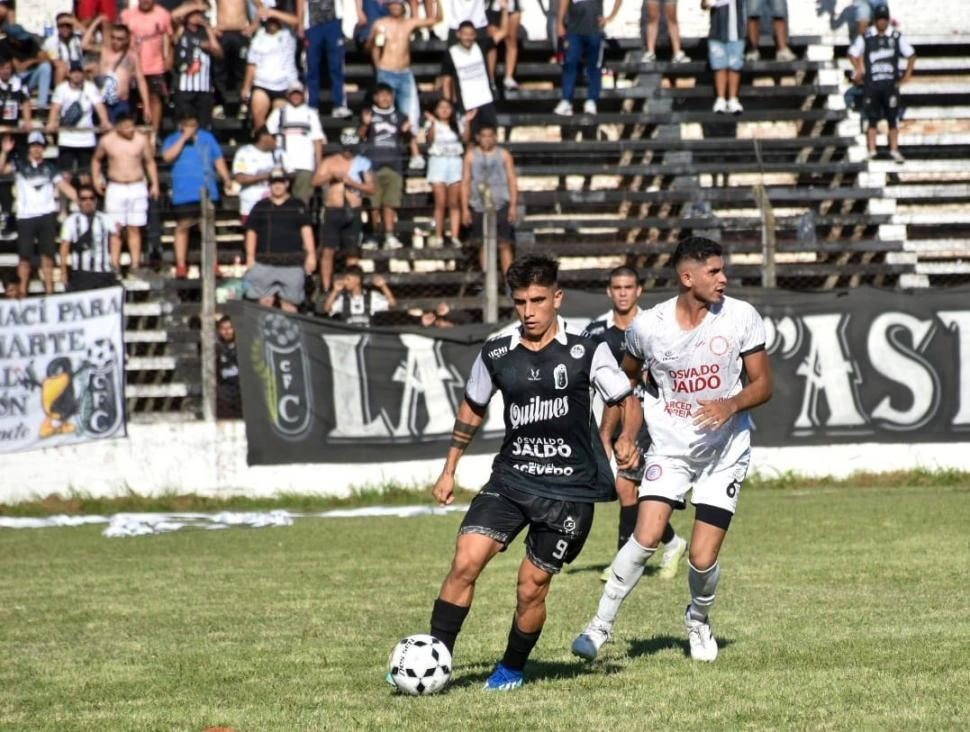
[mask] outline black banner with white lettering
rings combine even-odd
[[[970,432],[970,387],[961,366],[970,361],[970,292],[963,290],[904,293],[864,288],[839,293],[731,292],[755,305],[764,318],[776,384],[772,401],[754,412],[756,430],[752,443],[763,446],[823,445],[835,442],[937,442],[965,440]],[[245,303],[236,311],[244,408],[251,465],[302,462],[385,462],[444,457],[468,370],[490,329],[484,326],[437,330],[398,331],[387,329],[360,330],[328,321],[289,316]],[[605,311],[609,304],[602,294],[568,292],[563,311],[571,323],[581,324]],[[473,444],[477,453],[497,450],[502,432],[500,395],[494,397],[486,427]],[[645,307],[673,294],[656,292],[644,297]]]
[[[241,385],[250,464],[274,464],[300,462],[385,462],[444,457],[468,373],[485,337],[492,329],[483,325],[409,332],[377,328],[365,330],[333,321],[291,316],[243,302],[235,308]],[[499,422],[488,421],[470,453],[497,450],[503,430],[501,406],[491,410]]]

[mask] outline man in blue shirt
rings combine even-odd
[[[230,172],[222,154],[220,145],[211,133],[199,128],[199,120],[195,114],[187,114],[180,120],[179,131],[173,133],[165,139],[162,148],[162,157],[165,163],[172,165],[171,176],[171,196],[176,222],[174,241],[176,267],[175,274],[176,278],[185,278],[187,274],[187,255],[190,230],[199,223],[201,212],[202,188],[206,188],[213,204],[220,199],[216,177],[220,178],[225,186],[229,186],[231,181]]]

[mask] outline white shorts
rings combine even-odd
[[[111,216],[115,224],[120,227],[144,227],[147,222],[148,200],[148,189],[146,181],[141,181],[133,183],[119,183],[108,181],[105,198],[105,213]]]
[[[750,461],[750,449],[743,451],[740,457],[731,456],[729,460],[715,460],[710,462],[696,463],[677,457],[654,455],[645,456],[645,469],[639,492],[639,499],[657,498],[676,504],[680,507],[686,506],[686,493],[691,490],[691,503],[714,506],[735,514],[741,487],[746,476]]]

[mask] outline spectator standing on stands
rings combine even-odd
[[[112,239],[112,266],[119,271],[123,234],[127,237],[132,269],[139,269],[141,265],[142,239],[141,228],[147,224],[148,198],[159,199],[158,173],[155,158],[155,149],[151,136],[136,129],[132,115],[121,115],[116,122],[114,130],[102,137],[95,151],[92,161],[92,182],[98,194],[104,196],[106,211],[118,228]],[[107,161],[107,186],[102,179],[102,163]]]
[[[62,12],[56,15],[56,33],[45,39],[42,48],[47,55],[54,67],[54,84],[55,88],[66,78],[71,64],[75,62],[83,64],[82,34],[84,29],[77,19],[69,13]]]
[[[515,224],[518,220],[518,201],[517,178],[513,157],[509,152],[497,145],[497,130],[491,126],[481,126],[477,136],[477,144],[465,154],[461,190],[461,200],[463,223],[472,227],[472,239],[481,246],[480,261],[482,272],[486,269],[485,247],[483,246],[485,201],[483,189],[490,190],[497,217],[497,237],[500,271],[504,276],[514,259]]]
[[[488,75],[489,85],[494,84],[494,76],[497,63],[497,51],[489,31],[489,25],[486,10],[486,0],[440,0],[445,3],[444,12],[444,17],[449,29],[446,42],[449,48],[458,42],[458,31],[465,22],[470,23],[475,32],[476,42],[485,58]]]
[[[708,41],[710,67],[714,73],[716,100],[712,108],[715,113],[742,114],[743,107],[738,99],[742,70],[744,62],[744,43],[746,23],[744,0],[702,0],[702,9],[710,9],[710,27]]]
[[[156,5],[155,0],[138,0],[137,5],[127,8],[121,15],[122,24],[128,27],[133,40],[133,46],[139,58],[141,68],[146,80],[149,96],[146,106],[150,113],[150,122],[157,136],[160,130],[164,102],[168,99],[169,91],[165,76],[169,66],[172,53],[173,28],[170,12],[163,7]]]
[[[230,316],[224,315],[217,322],[217,341],[216,345],[217,367],[216,417],[220,419],[242,419],[242,400],[239,379],[238,357],[235,330]]]
[[[111,217],[97,210],[97,196],[93,187],[83,183],[78,189],[79,211],[70,214],[61,225],[60,238],[60,257],[61,281],[68,290],[77,291],[109,287],[118,283],[116,274],[111,264],[111,239],[115,232],[116,226]]]
[[[275,136],[268,131],[266,127],[261,127],[254,133],[253,142],[238,149],[233,159],[232,172],[234,181],[241,186],[239,194],[239,210],[241,222],[244,226],[253,206],[260,200],[268,196],[270,187],[269,180],[271,171],[279,165]]]
[[[492,0],[486,12],[490,27],[501,27],[501,33],[493,36],[493,41],[497,44],[502,40],[505,44],[505,50],[503,87],[507,90],[516,90],[519,86],[514,77],[518,62],[519,40],[522,13],[520,0]]]
[[[324,307],[331,316],[353,325],[370,326],[373,313],[388,311],[391,308],[396,307],[397,301],[383,276],[377,275],[373,277],[371,286],[365,287],[363,272],[360,267],[355,265],[348,268],[328,296]]]
[[[891,158],[898,163],[906,162],[898,147],[899,97],[899,86],[911,80],[916,62],[915,49],[899,31],[890,27],[890,14],[888,6],[880,5],[873,10],[874,25],[853,41],[848,53],[855,69],[854,83],[864,87],[863,114],[867,121],[867,138],[869,159],[876,157],[878,126],[880,120],[886,120],[888,125],[888,135]],[[906,70],[900,78],[899,71],[900,59],[907,59]]]
[[[289,179],[281,167],[271,172],[269,197],[260,200],[253,208],[245,224],[245,248],[247,272],[244,277],[247,299],[253,299],[267,307],[273,307],[278,297],[280,309],[294,313],[304,301],[306,277],[316,270],[316,256],[310,217],[303,202],[289,195]]]
[[[470,21],[464,21],[457,30],[457,42],[449,46],[442,63],[443,87],[443,94],[445,98],[457,103],[464,114],[475,113],[466,119],[466,123],[473,121],[472,131],[476,133],[480,125],[490,125],[497,126],[497,115],[494,103],[494,96],[491,86],[484,55],[476,41],[476,29]]]
[[[445,215],[447,210],[449,220],[449,231],[447,236],[452,246],[461,247],[460,235],[461,221],[461,184],[463,173],[464,146],[469,137],[470,125],[460,126],[454,105],[448,99],[439,99],[435,105],[433,114],[427,112],[428,165],[427,180],[433,190],[435,233],[429,241],[430,248],[443,246],[445,233]]]
[[[190,230],[199,224],[202,204],[201,189],[205,187],[213,204],[219,201],[219,188],[215,178],[219,177],[227,187],[232,180],[219,144],[210,132],[200,128],[197,116],[188,112],[179,122],[179,130],[168,136],[162,145],[162,160],[171,165],[173,214],[176,220],[174,239],[175,261],[175,278],[187,277],[187,258]]]
[[[296,15],[261,7],[258,14],[263,25],[254,35],[248,51],[246,72],[240,94],[243,102],[249,105],[252,117],[253,130],[264,125],[272,107],[282,106],[285,102],[286,92],[290,85],[299,81],[299,73],[296,66],[297,41],[294,32],[298,22]]]
[[[25,87],[19,78],[13,74],[13,61],[9,58],[0,58],[0,126],[9,129],[31,129],[32,115],[32,106]],[[14,204],[12,183],[3,180],[0,184],[0,239],[10,240],[17,237],[13,212]]]
[[[335,260],[338,251],[346,264],[356,264],[359,258],[363,225],[362,217],[363,197],[375,195],[375,179],[371,161],[355,152],[354,146],[345,145],[339,153],[324,158],[317,170],[312,181],[314,186],[324,186],[324,212],[320,246],[321,250],[320,265],[321,288],[327,293],[332,289]]]
[[[344,84],[345,62],[345,41],[342,29],[342,10],[343,4],[341,0],[303,0],[298,6],[298,13],[300,20],[299,28],[303,29],[307,41],[306,62],[306,77],[309,90],[309,103],[312,108],[320,109],[319,99],[322,79],[322,62],[325,55],[331,83],[332,116],[338,118],[347,118],[353,114],[347,106]]]
[[[82,23],[87,26],[100,17],[104,18],[110,23],[114,23],[118,14],[118,5],[121,0],[75,0],[74,4],[76,17]]]
[[[29,91],[37,93],[37,105],[43,109],[48,107],[51,92],[53,73],[53,66],[46,52],[41,49],[31,36],[22,45],[18,46],[13,58],[15,72]]]
[[[40,254],[44,289],[48,295],[53,293],[54,259],[57,253],[57,213],[59,206],[57,195],[58,190],[73,201],[77,200],[77,193],[50,162],[43,159],[46,142],[43,132],[36,130],[28,135],[27,158],[8,160],[15,146],[12,137],[6,136],[0,146],[0,174],[7,175],[15,173],[18,252],[19,259],[17,269],[23,293],[28,291],[32,259],[35,254]]]
[[[218,37],[205,16],[209,6],[201,1],[180,6],[173,12],[172,18],[177,27],[175,35],[175,115],[180,119],[189,114],[195,114],[202,128],[211,131],[214,105],[213,68],[213,61],[224,56]]]
[[[646,52],[643,57],[643,62],[656,62],[656,47],[659,34],[661,15],[661,6],[662,4],[666,21],[673,54],[672,59],[673,63],[685,63],[691,60],[682,49],[679,27],[677,0],[646,0],[646,26],[645,30],[646,44]]]
[[[251,34],[247,0],[216,0],[216,29],[223,52],[221,57],[214,59],[214,81],[222,109],[216,108],[215,118],[220,118],[225,112],[225,108],[230,99],[234,99],[242,86],[246,70],[246,58]],[[243,117],[243,107],[237,106],[236,111]]]
[[[374,229],[376,235],[379,225],[383,224],[384,236],[384,250],[394,250],[402,248],[404,244],[396,237],[397,210],[401,207],[404,183],[401,147],[404,136],[412,132],[409,120],[395,108],[393,90],[386,84],[378,83],[374,90],[372,107],[361,112],[361,125],[357,136],[368,143],[368,156],[375,168],[376,191],[372,198]],[[362,247],[366,249],[377,249],[377,242],[366,240]]]
[[[47,125],[47,133],[57,135],[59,151],[58,166],[70,181],[76,175],[81,183],[90,183],[90,167],[97,141],[94,113],[97,112],[102,131],[111,131],[107,110],[95,84],[84,79],[84,70],[81,62],[74,61],[71,65],[67,80],[58,85],[54,92]]]
[[[84,50],[98,53],[97,72],[94,80],[101,94],[108,111],[110,122],[115,125],[122,115],[134,116],[135,110],[130,101],[131,87],[135,86],[144,105],[143,116],[146,123],[151,124],[152,119],[150,106],[147,102],[149,94],[146,78],[142,72],[139,57],[130,47],[131,35],[127,26],[110,24],[99,18],[93,22],[84,35],[83,44]],[[102,45],[95,42],[95,37],[99,29],[108,37]]]
[[[19,77],[14,74],[13,60],[9,58],[0,58],[0,124],[6,128],[16,127],[30,130],[33,110],[26,86]]]
[[[745,61],[756,62],[761,60],[759,48],[761,25],[760,20],[766,13],[771,12],[772,24],[777,46],[775,58],[781,62],[791,62],[797,58],[788,45],[788,13],[787,0],[747,0],[748,26],[748,38],[751,49],[745,56]]]
[[[556,115],[573,115],[573,101],[581,60],[585,55],[588,90],[583,109],[584,114],[596,114],[602,83],[602,46],[604,38],[602,29],[614,20],[621,7],[621,0],[615,0],[611,14],[605,18],[603,14],[603,0],[560,0],[558,20],[558,34],[565,37],[565,55],[562,86],[562,99],[554,110]]]
[[[266,121],[266,128],[276,137],[278,147],[281,151],[285,169],[291,180],[291,195],[299,199],[308,206],[313,193],[312,178],[323,157],[323,147],[326,142],[318,111],[306,103],[305,87],[300,81],[294,81],[287,88],[284,105],[273,110]]]
[[[393,91],[397,108],[408,117],[412,131],[417,132],[421,122],[420,103],[416,81],[411,68],[411,37],[419,29],[432,27],[441,20],[441,7],[437,0],[430,0],[435,12],[425,19],[405,17],[404,0],[389,0],[390,15],[374,23],[368,42],[372,55],[372,60],[377,71],[377,82],[388,85]],[[411,158],[409,168],[417,170],[424,169],[424,161],[419,152],[415,133],[411,139]]]

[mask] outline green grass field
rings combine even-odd
[[[218,725],[250,730],[410,729],[589,730],[766,728],[965,729],[970,722],[970,586],[970,487],[965,485],[747,489],[722,555],[723,577],[712,623],[722,651],[715,665],[697,665],[687,658],[682,616],[688,597],[684,570],[670,583],[647,575],[623,608],[616,639],[595,666],[572,658],[568,645],[593,612],[600,592],[599,573],[614,552],[616,503],[601,507],[585,553],[553,585],[546,628],[527,671],[528,685],[513,693],[485,694],[479,688],[503,649],[513,608],[515,572],[523,552],[519,541],[487,569],[456,651],[456,670],[447,692],[426,699],[395,696],[383,680],[387,656],[398,637],[427,630],[429,610],[448,565],[460,515],[402,519],[303,519],[286,529],[194,531],[130,539],[103,539],[98,528],[0,531],[0,730],[198,730]],[[677,514],[677,529],[687,529],[688,514]]]

